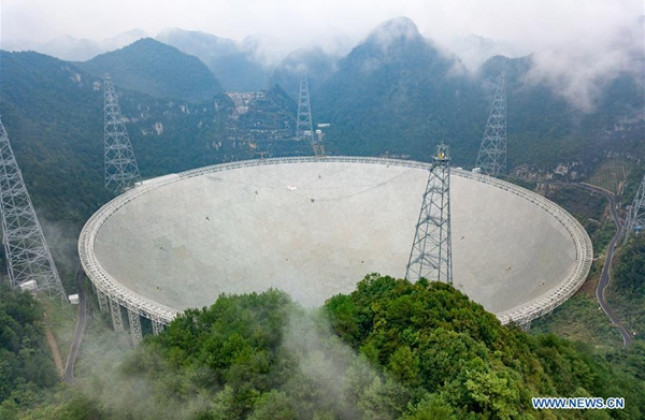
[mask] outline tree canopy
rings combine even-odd
[[[446,283],[410,282],[373,274],[362,280],[351,294],[333,296],[320,310],[304,310],[279,290],[236,296],[223,295],[209,308],[186,310],[160,336],[150,336],[112,375],[104,374],[86,389],[86,396],[67,402],[61,410],[90,413],[92,418],[299,419],[437,419],[586,418],[641,418],[645,410],[643,379],[645,346],[639,345],[612,355],[610,363],[584,346],[550,335],[530,336],[515,326],[502,326],[496,317]],[[628,406],[623,410],[588,412],[577,410],[534,410],[530,398],[542,396],[575,397],[625,397]]]

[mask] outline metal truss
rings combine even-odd
[[[99,307],[99,308],[101,312],[105,312],[107,311],[109,306],[107,298],[108,297],[97,288],[95,287],[98,299]]]
[[[122,192],[134,185],[136,182],[140,181],[140,175],[136,160],[132,149],[128,134],[123,121],[114,87],[110,77],[106,75],[104,79],[104,176],[106,188],[112,189],[116,193]]]
[[[66,301],[66,295],[46,241],[9,141],[8,135],[0,119],[0,210],[2,214],[2,220],[3,242],[11,286],[31,288],[31,280],[35,282],[35,290],[53,295],[57,295]]]
[[[311,145],[315,156],[324,155],[324,147],[318,140],[316,133],[313,128],[311,107],[307,75],[304,71],[300,79],[300,83],[298,101],[298,112],[296,124],[296,140],[305,140]]]
[[[121,307],[118,301],[112,297],[109,297],[110,311],[113,324],[113,328],[116,332],[120,333],[124,331],[123,319],[121,311]]]
[[[417,225],[414,239],[406,272],[406,280],[416,281],[423,277],[431,281],[439,281],[452,284],[451,232],[450,227],[450,167],[449,148],[443,144],[438,146],[436,155],[431,166],[427,186],[423,196],[423,201]]]
[[[627,220],[625,222],[626,229],[625,234],[625,242],[627,241],[631,234],[636,231],[642,231],[645,227],[645,174],[637,191],[633,201],[631,207]]]
[[[495,94],[491,105],[488,119],[484,134],[476,162],[476,167],[480,168],[481,173],[492,176],[505,175],[507,163],[506,160],[506,92],[505,75],[503,72],[499,77]]]
[[[152,330],[154,335],[158,335],[162,332],[164,328],[164,324],[160,322],[152,320],[151,322],[152,324]]]
[[[134,346],[138,345],[142,340],[143,336],[142,335],[141,323],[140,319],[139,314],[135,311],[128,309],[128,319],[129,323],[132,342]]]

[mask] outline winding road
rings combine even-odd
[[[614,193],[602,188],[588,184],[580,183],[575,185],[586,190],[596,192],[602,195],[609,202],[611,214],[617,229],[608,246],[605,262],[598,285],[596,289],[596,297],[602,309],[607,315],[611,321],[618,329],[622,337],[623,343],[626,346],[632,342],[632,337],[615,313],[613,309],[607,302],[605,296],[605,288],[609,285],[611,278],[611,267],[613,260],[614,254],[618,241],[622,239],[623,227],[617,214],[616,209],[616,198]]]

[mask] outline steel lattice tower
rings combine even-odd
[[[493,100],[491,104],[489,115],[483,138],[477,158],[476,167],[480,168],[481,172],[487,175],[494,176],[506,174],[506,90],[505,75],[503,72],[499,77],[497,86]]]
[[[119,193],[129,188],[136,182],[140,181],[140,173],[134,155],[126,128],[123,121],[114,87],[110,77],[106,75],[104,79],[104,163],[105,186]]]
[[[429,172],[427,187],[423,196],[423,201],[416,229],[415,237],[406,271],[406,280],[416,281],[423,277],[431,281],[439,281],[452,284],[452,266],[450,216],[450,169],[449,148],[442,143],[438,148]]]
[[[300,78],[300,83],[298,101],[298,112],[296,126],[296,140],[305,140],[312,146],[314,153],[317,157],[322,151],[321,146],[318,141],[313,126],[307,75],[303,72]]]
[[[625,240],[626,242],[630,235],[638,226],[642,230],[645,226],[645,174],[643,179],[635,196],[627,219],[625,223],[626,228],[625,235]]]
[[[41,228],[12,149],[8,136],[0,119],[0,209],[2,217],[3,242],[9,277],[12,286],[19,287],[32,280],[35,281],[36,290],[66,298],[65,292],[58,273]]]

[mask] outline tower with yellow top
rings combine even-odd
[[[423,196],[423,201],[418,220],[414,239],[406,272],[406,279],[416,281],[422,278],[432,281],[438,281],[452,284],[451,230],[450,225],[450,168],[449,147],[443,144],[437,146],[437,152],[430,167],[427,186]]]

